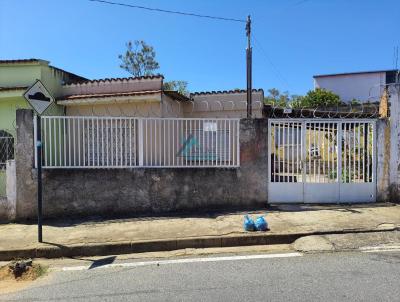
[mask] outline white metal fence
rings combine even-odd
[[[150,118],[111,117],[55,116],[44,116],[41,123],[42,133],[43,168],[122,168],[145,167],[239,167],[239,119]]]
[[[269,137],[270,141],[269,151],[270,161],[269,170],[269,198],[274,202],[362,202],[375,201],[376,177],[376,121],[369,119],[269,119]]]

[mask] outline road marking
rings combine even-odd
[[[237,256],[215,257],[196,258],[180,259],[170,260],[150,261],[136,262],[120,263],[108,264],[101,266],[96,267],[96,269],[105,268],[130,267],[138,267],[156,265],[178,264],[187,263],[212,262],[227,261],[236,261],[243,260],[260,259],[283,258],[299,257],[304,255],[295,251],[291,253],[271,254],[253,255]],[[90,265],[86,266],[79,266],[63,267],[61,271],[75,271],[88,270],[90,267]]]
[[[361,247],[359,250],[362,252],[366,253],[383,252],[396,252],[400,251],[400,245],[383,245],[379,246],[375,246]]]

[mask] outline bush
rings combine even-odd
[[[311,90],[303,97],[299,97],[296,99],[293,107],[305,107],[309,108],[326,107],[336,107],[342,103],[339,96],[330,91],[319,88],[314,89],[316,90]]]

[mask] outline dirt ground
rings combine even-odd
[[[13,272],[9,269],[8,265],[0,267],[0,294],[8,293],[20,290],[32,284],[33,281],[46,274],[46,268],[34,263],[32,267],[28,267],[27,271],[23,273],[20,277],[15,278]]]

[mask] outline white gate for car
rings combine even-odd
[[[269,119],[269,171],[268,198],[270,203],[325,203],[348,202],[374,202],[376,198],[376,158],[375,151],[376,133],[374,120],[348,119]]]

